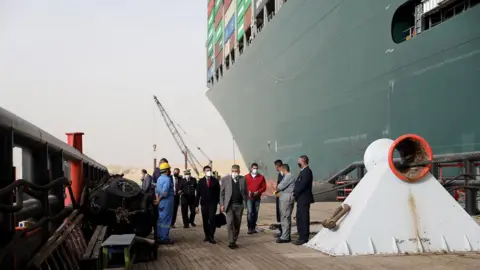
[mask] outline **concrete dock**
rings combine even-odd
[[[238,242],[239,248],[231,251],[227,246],[227,230],[223,227],[217,230],[216,236],[217,244],[213,245],[209,243],[203,242],[203,232],[200,214],[196,218],[197,228],[183,229],[179,210],[177,228],[171,230],[171,234],[176,244],[169,246],[159,246],[158,260],[150,262],[134,264],[134,269],[160,269],[165,270],[176,269],[180,270],[187,269],[230,269],[255,270],[272,269],[276,270],[285,269],[326,269],[330,270],[351,269],[361,270],[384,269],[417,269],[421,270],[432,269],[472,270],[480,268],[480,253],[441,255],[434,254],[424,255],[376,256],[342,257],[332,257],[306,247],[289,244],[276,244],[272,232],[268,229],[268,225],[275,222],[275,204],[263,203],[260,208],[259,223],[261,232],[251,235],[246,234],[246,220],[245,213]],[[311,206],[311,222],[319,221],[330,215],[339,204],[340,203],[316,203]],[[321,225],[312,225],[312,231],[319,231]],[[476,221],[480,223],[478,216]]]

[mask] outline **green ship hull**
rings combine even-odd
[[[396,12],[406,1],[351,0],[289,0],[265,26],[234,64],[207,92],[208,97],[226,122],[247,164],[258,162],[270,179],[275,179],[273,160],[280,159],[294,167],[299,155],[309,155],[315,180],[323,180],[355,161],[362,160],[366,147],[377,138],[395,138],[403,134],[412,133],[422,136],[430,143],[435,154],[480,150],[480,127],[477,123],[477,106],[480,96],[480,5],[471,7],[460,14],[404,42],[396,43],[391,36]]]

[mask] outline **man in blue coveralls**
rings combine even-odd
[[[167,163],[163,163],[159,166],[161,174],[157,181],[155,190],[156,198],[155,204],[159,205],[158,206],[158,211],[159,215],[157,223],[157,242],[160,244],[171,244],[174,242],[169,238],[169,233],[172,220],[173,209],[174,199],[174,191],[170,175],[171,173],[171,166]]]

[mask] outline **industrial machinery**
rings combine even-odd
[[[84,192],[88,193],[88,204],[85,204],[85,215],[93,227],[100,225],[108,225],[112,233],[119,234],[133,233],[138,236],[145,237],[149,235],[152,229],[153,209],[152,201],[153,197],[151,194],[145,193],[137,183],[131,180],[123,178],[123,175],[113,175],[105,181],[103,181],[94,187],[89,188]]]

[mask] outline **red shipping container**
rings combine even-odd
[[[225,10],[227,10],[232,2],[232,0],[224,0],[224,4]]]
[[[224,58],[223,53],[221,49],[220,51],[217,55],[215,59],[216,66],[219,67],[223,62],[223,56]]]
[[[249,7],[244,15],[244,28],[245,32],[251,25],[252,21],[251,17],[252,19],[252,5],[249,6],[251,7]]]
[[[211,64],[212,66],[212,61],[210,56],[208,56],[207,59],[207,68],[210,68]]]
[[[208,4],[208,15],[209,17],[212,12],[214,7],[215,0],[210,0]]]
[[[226,54],[228,55],[233,49],[234,51],[236,40],[235,30],[234,33],[230,38],[228,42],[230,44],[227,46],[225,46],[225,48],[229,47],[229,52],[225,51],[225,55]]]
[[[223,17],[223,4],[221,4],[219,8],[215,17],[215,28],[216,30],[218,26]]]

